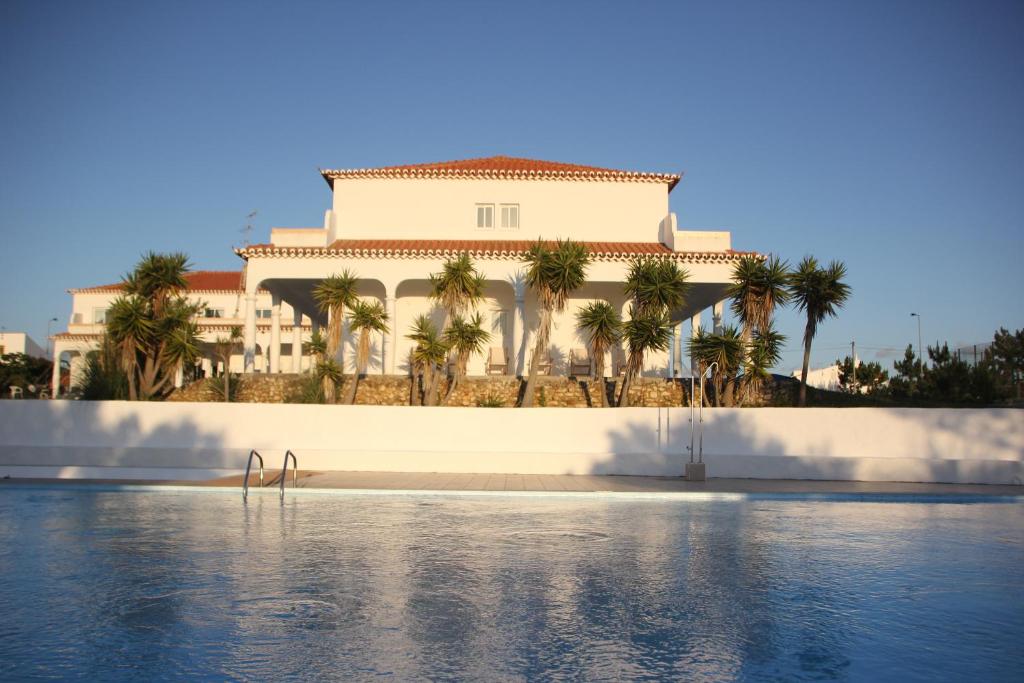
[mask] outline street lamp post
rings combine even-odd
[[[48,320],[47,327],[46,344],[47,358],[52,360],[52,355],[50,343],[50,336],[51,326],[53,322],[57,322],[58,318],[55,317]]]
[[[910,315],[917,318],[919,342],[918,347],[918,358],[921,365],[923,368],[923,356],[921,329],[921,315],[917,313],[913,312]]]

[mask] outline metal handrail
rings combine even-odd
[[[695,438],[694,431],[694,401],[696,398],[695,390],[696,376],[691,373],[690,378],[691,382],[690,403],[690,444],[687,448],[690,454],[690,463],[702,463],[703,447],[703,430],[704,386],[705,376],[714,368],[718,368],[718,362],[713,362],[700,374],[700,398],[698,422],[698,443],[696,452],[694,442]]]
[[[249,455],[242,488],[243,502],[247,501],[248,485],[253,456],[255,456],[259,461],[260,488],[262,488],[264,484],[264,464],[262,456],[254,449],[252,449]]]
[[[281,477],[280,488],[280,498],[282,502],[284,498],[285,486],[289,456],[291,457],[293,465],[293,488],[296,488],[297,476],[297,461],[296,457],[292,451],[288,450],[285,454]]]

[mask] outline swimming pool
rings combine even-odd
[[[275,496],[252,496],[244,506],[236,493],[127,492],[11,487],[0,492],[0,678],[141,679],[494,679],[1013,680],[1024,668],[1024,505],[831,502],[796,500],[694,501],[347,495],[296,495],[280,505]]]

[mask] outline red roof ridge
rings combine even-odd
[[[195,270],[184,273],[188,291],[236,291],[241,289],[241,283],[242,271],[236,270]],[[92,293],[115,292],[123,289],[124,281],[120,282],[90,287],[67,290],[72,294],[79,293]]]
[[[396,165],[372,168],[340,169],[320,169],[321,173],[328,183],[337,178],[394,177],[419,177],[527,179],[605,180],[668,183],[670,192],[681,178],[681,174],[621,170],[602,167],[500,155],[494,156],[415,164]]]

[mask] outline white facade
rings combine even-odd
[[[629,306],[622,288],[631,258],[643,255],[675,260],[688,272],[692,287],[685,307],[671,313],[675,323],[672,350],[648,357],[645,376],[688,374],[685,340],[700,326],[703,310],[712,309],[703,320],[719,329],[722,324],[723,304],[733,265],[743,254],[732,250],[729,232],[679,230],[676,216],[669,212],[669,193],[680,180],[679,175],[629,172],[504,157],[375,169],[321,171],[333,194],[322,228],[272,228],[269,242],[236,250],[245,263],[243,276],[234,291],[190,289],[189,293],[225,311],[217,326],[204,319],[203,332],[210,341],[233,324],[244,327],[244,356],[237,367],[247,372],[292,372],[306,367],[295,353],[314,327],[327,325],[327,316],[316,306],[311,292],[321,280],[348,268],[360,277],[360,296],[380,300],[389,316],[390,332],[373,341],[369,373],[407,374],[410,343],[405,337],[414,318],[423,312],[441,319],[441,311],[429,300],[429,275],[441,271],[445,260],[466,252],[487,280],[486,299],[479,309],[493,336],[491,345],[509,359],[505,374],[520,375],[528,370],[538,318],[536,299],[524,284],[522,256],[534,240],[570,239],[585,243],[593,256],[585,286],[575,293],[564,312],[554,317],[550,352],[552,374],[566,374],[570,351],[588,347],[575,325],[575,312],[594,299],[607,301],[626,314]],[[56,338],[59,350],[80,353],[103,329],[98,317],[117,289],[73,290],[75,300],[69,332]],[[352,372],[354,340],[345,328],[339,361]],[[606,373],[617,374],[626,360],[622,349],[614,349],[605,362]],[[469,374],[484,374],[486,353],[470,360]]]
[[[20,353],[33,357],[46,359],[47,355],[46,350],[41,347],[30,337],[26,333],[18,332],[0,331],[0,355]]]

